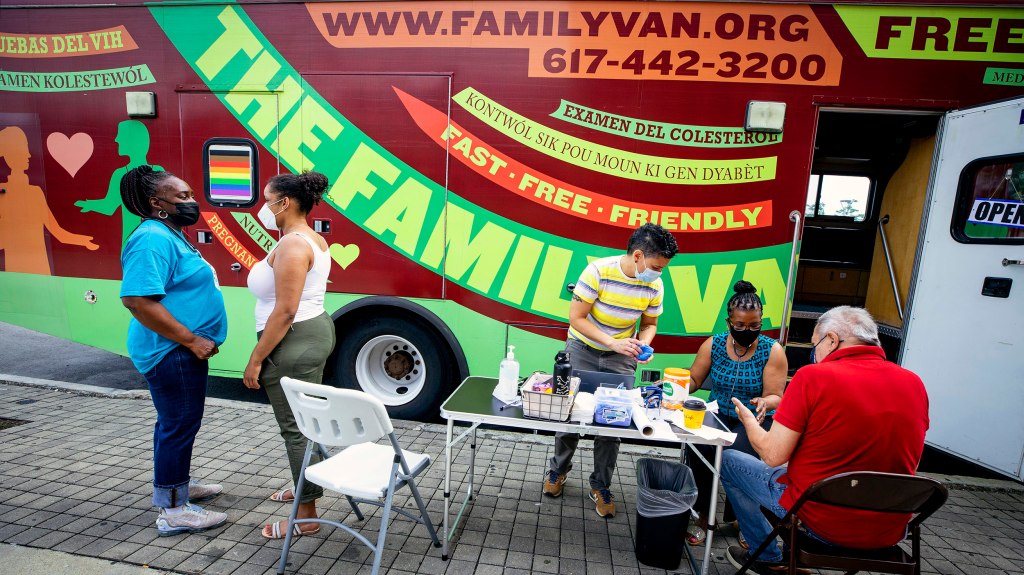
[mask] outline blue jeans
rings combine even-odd
[[[158,507],[169,508],[183,505],[188,502],[188,485],[190,478],[190,465],[194,441],[202,422],[208,377],[208,361],[199,359],[185,347],[179,346],[170,352],[145,376],[157,414],[153,437],[154,451],[154,485],[153,504]]]
[[[772,530],[772,526],[760,509],[764,507],[781,519],[788,511],[778,503],[788,485],[778,483],[777,479],[786,472],[786,466],[770,467],[758,458],[737,450],[723,450],[721,480],[726,492],[727,499],[731,502],[742,532],[750,546],[751,552],[756,551]],[[759,560],[769,562],[782,561],[782,554],[777,543],[773,540],[760,555]],[[810,538],[825,544],[833,545],[803,525],[800,529]]]
[[[771,525],[761,511],[762,506],[779,517],[786,515],[786,510],[778,503],[787,486],[776,481],[786,470],[785,466],[774,468],[770,467],[758,458],[736,450],[723,451],[721,478],[727,498],[731,502],[742,532],[750,546],[751,552],[756,551],[772,530]],[[781,561],[782,555],[777,543],[772,541],[758,557],[763,561]]]
[[[713,477],[713,471],[694,457],[690,461],[690,465],[698,490],[698,496],[693,509],[700,513],[702,520],[710,522],[709,515]],[[745,429],[739,420],[723,414],[717,416],[728,429],[737,434],[737,438],[732,445],[723,449],[723,454],[728,450],[736,450],[756,456],[756,452],[750,442]],[[695,445],[696,450],[710,462],[714,461],[715,449],[712,445]],[[736,519],[731,500],[727,498],[722,513],[723,521],[728,523]],[[765,431],[770,429],[773,420],[770,416],[765,419],[761,426]],[[692,455],[688,452],[688,458]]]

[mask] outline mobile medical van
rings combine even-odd
[[[399,417],[430,417],[453,386],[469,373],[495,376],[506,345],[515,345],[523,372],[548,368],[565,338],[571,285],[591,259],[623,253],[631,230],[648,221],[672,230],[682,250],[663,274],[667,297],[658,327],[654,367],[686,367],[707,335],[724,330],[725,304],[739,278],[753,282],[764,300],[764,328],[785,341],[795,369],[806,355],[813,320],[833,304],[865,305],[883,325],[888,356],[922,375],[931,397],[930,444],[1020,480],[1024,458],[1024,358],[1018,337],[1024,327],[1024,9],[1009,2],[629,2],[399,1],[395,2],[183,1],[164,2],[23,0],[0,11],[0,320],[123,354],[129,315],[119,301],[119,251],[138,221],[121,206],[117,185],[127,169],[147,162],[179,175],[197,191],[203,216],[186,234],[218,274],[230,315],[229,339],[212,362],[214,373],[239,376],[255,340],[252,297],[245,287],[247,270],[276,244],[256,217],[266,179],[277,173],[314,170],[327,174],[332,187],[311,222],[328,241],[333,260],[327,304],[336,321],[338,342],[330,367],[332,382],[372,392]]]

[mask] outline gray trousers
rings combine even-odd
[[[613,352],[604,352],[597,350],[578,340],[569,338],[564,349],[570,354],[570,361],[574,369],[633,375],[638,364],[634,358]],[[594,438],[594,471],[589,478],[591,489],[605,489],[610,486],[616,463],[620,440],[616,438],[599,436]],[[577,448],[580,436],[574,433],[556,433],[554,454],[550,460],[550,469],[560,474],[567,473],[572,467],[572,458]]]
[[[335,344],[334,324],[329,315],[325,313],[317,317],[293,324],[283,339],[263,362],[259,380],[269,399],[279,426],[288,457],[293,480],[293,486],[297,484],[308,441],[299,429],[280,382],[281,378],[285,376],[310,383],[321,384],[325,363]],[[303,504],[314,501],[323,495],[322,487],[306,480],[302,493],[296,495]],[[312,465],[320,461],[319,454],[315,449],[308,464]]]

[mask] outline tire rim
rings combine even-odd
[[[392,406],[404,405],[414,400],[423,390],[427,374],[422,355],[416,347],[407,339],[394,335],[382,335],[370,339],[360,349],[355,360],[355,373],[358,384],[362,390],[380,399],[385,405]]]

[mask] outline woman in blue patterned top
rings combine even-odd
[[[760,334],[762,323],[762,303],[752,283],[740,280],[734,286],[734,293],[727,305],[729,331],[710,337],[702,344],[690,369],[691,380],[689,389],[691,393],[703,387],[710,387],[710,401],[717,401],[719,419],[737,435],[734,445],[725,449],[736,449],[757,457],[736,414],[731,398],[738,398],[755,413],[765,429],[771,426],[771,416],[781,400],[786,381],[788,364],[784,349],[776,340]],[[693,545],[704,543],[713,477],[710,469],[699,463],[691,466],[699,491],[695,508],[700,514],[700,520],[688,532],[687,542]],[[714,448],[710,446],[698,446],[699,451],[710,461],[714,456]],[[735,519],[728,501],[724,513],[724,520],[729,523]]]

